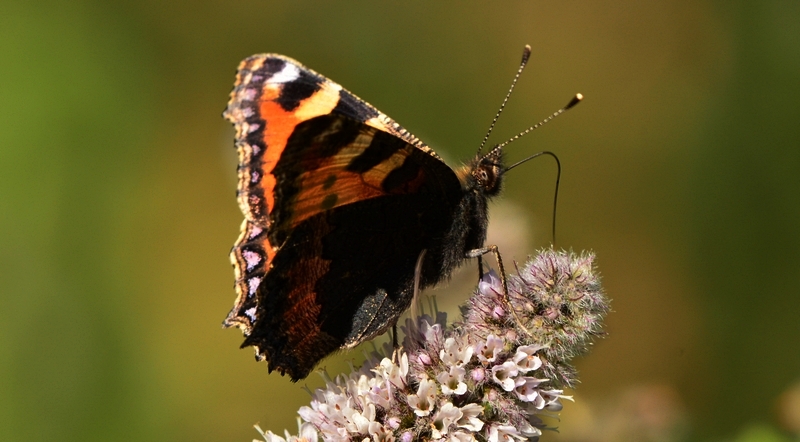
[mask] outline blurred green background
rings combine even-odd
[[[595,250],[614,309],[607,321],[609,336],[578,362],[582,383],[561,414],[560,433],[546,433],[543,440],[576,441],[637,440],[793,440],[800,430],[800,227],[800,3],[796,1],[416,2],[97,1],[41,2],[3,0],[0,11],[0,441],[188,441],[252,441],[255,423],[277,432],[295,429],[294,413],[310,399],[300,386],[318,386],[318,376],[296,385],[253,362],[252,349],[240,350],[241,333],[219,328],[234,299],[228,254],[242,219],[234,198],[236,160],[231,126],[221,118],[239,60],[256,52],[276,52],[292,56],[373,103],[452,161],[472,156],[513,77],[524,43],[533,45],[533,58],[492,138],[498,143],[561,106],[577,91],[587,99],[561,119],[510,146],[511,161],[545,148],[557,152],[564,166],[558,225],[560,247]],[[517,260],[548,244],[554,166],[538,159],[512,172],[491,224],[515,235],[495,240],[527,245],[504,253]],[[359,354],[339,355],[323,363],[334,373]],[[463,290],[439,296],[454,306],[468,297]]]

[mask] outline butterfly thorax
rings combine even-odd
[[[500,152],[493,152],[488,155],[479,157],[455,171],[463,191],[460,201],[454,211],[448,231],[441,241],[436,241],[428,254],[434,256],[426,256],[426,265],[424,266],[422,286],[433,285],[448,277],[454,269],[464,262],[469,251],[484,247],[488,223],[488,200],[499,194],[502,182],[502,168]],[[436,261],[428,260],[433,257]]]

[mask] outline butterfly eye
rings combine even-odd
[[[473,176],[478,185],[486,192],[491,195],[494,195],[498,189],[499,184],[498,179],[499,171],[496,166],[489,164],[484,164],[477,167],[473,172]]]

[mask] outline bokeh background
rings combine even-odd
[[[235,162],[231,126],[221,118],[239,60],[256,52],[277,52],[294,57],[376,105],[456,164],[472,156],[511,81],[524,43],[533,45],[533,58],[492,138],[498,143],[564,105],[576,91],[586,95],[584,104],[509,148],[511,161],[543,149],[557,152],[564,166],[558,218],[558,246],[595,251],[614,310],[607,319],[609,336],[578,362],[582,381],[561,415],[560,433],[546,433],[543,440],[570,441],[653,440],[795,440],[800,429],[800,6],[797,1],[572,1],[432,2],[84,1],[62,2],[4,0],[0,6],[0,385],[0,441],[248,441],[256,437],[253,423],[274,431],[294,430],[296,410],[310,398],[300,387],[320,385],[317,375],[295,385],[254,362],[251,349],[240,350],[241,333],[219,328],[234,299],[228,253],[243,219],[234,200]],[[548,244],[554,169],[550,160],[536,160],[510,173],[503,199],[493,208],[493,241],[507,245],[506,259],[520,259]],[[356,351],[324,361],[331,373],[361,357]],[[441,291],[440,304],[454,306],[468,297],[467,290]]]

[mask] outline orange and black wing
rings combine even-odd
[[[225,117],[234,122],[239,156],[239,202],[246,219],[231,255],[236,274],[237,300],[224,325],[240,327],[247,336],[243,346],[255,345],[258,358],[266,358],[270,367],[297,379],[304,378],[323,357],[340,348],[353,346],[389,328],[410,302],[414,267],[419,254],[446,236],[462,193],[458,177],[432,151],[390,119],[334,83],[284,56],[262,55],[243,60]]]
[[[278,161],[285,153],[289,139],[298,124],[320,116],[329,115],[341,115],[392,135],[438,158],[433,151],[384,114],[330,80],[305,67],[293,59],[275,54],[262,54],[249,57],[241,62],[228,106],[223,116],[234,124],[236,133],[236,145],[239,156],[238,176],[239,180],[237,195],[240,207],[248,220],[267,228],[270,222],[270,212],[281,209],[282,204],[275,192],[277,178],[273,171]]]

